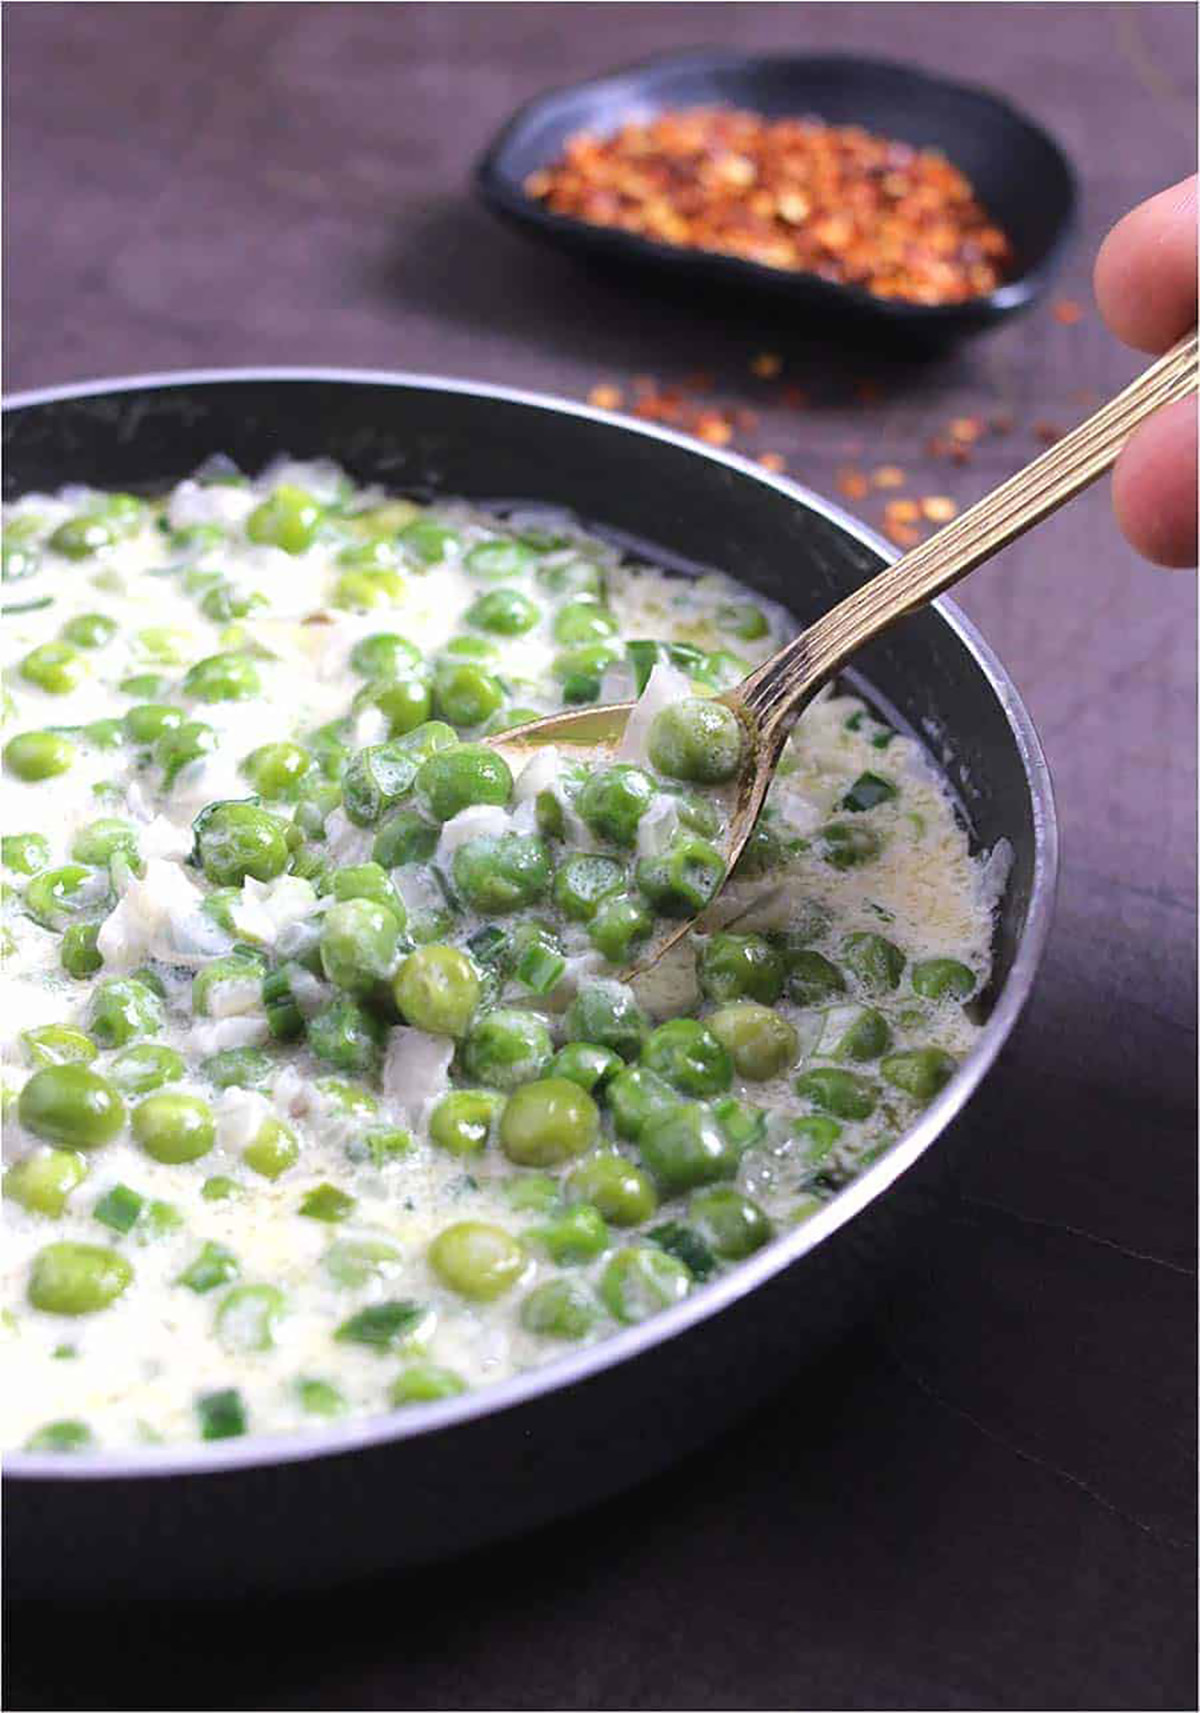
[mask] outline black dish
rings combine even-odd
[[[795,306],[798,329],[810,334],[833,327],[908,347],[932,347],[983,330],[1030,306],[1047,285],[1073,224],[1076,199],[1075,173],[1051,136],[1002,99],[980,88],[940,78],[900,63],[839,55],[754,57],[725,52],[698,52],[665,57],[543,95],[523,106],[488,148],[475,169],[476,188],[488,208],[529,235],[595,262],[650,269],[669,285],[770,295]],[[583,129],[603,133],[666,109],[699,105],[735,106],[773,118],[814,115],[834,124],[854,123],[912,144],[938,147],[967,174],[987,209],[1009,234],[1017,254],[1014,278],[993,292],[956,305],[928,306],[876,298],[863,290],[741,259],[679,248],[548,212],[523,191],[527,175],[555,160],[568,136]]]
[[[997,912],[994,973],[984,1034],[957,1074],[900,1142],[811,1219],[667,1312],[544,1367],[451,1400],[318,1432],[67,1457],[18,1451],[5,1457],[5,1567],[10,1593],[61,1598],[226,1595],[329,1583],[446,1556],[585,1507],[653,1474],[734,1422],[871,1306],[914,1241],[969,1124],[952,1124],[1000,1051],[1029,993],[1050,928],[1057,837],[1049,778],[1031,721],[1007,675],[966,621],[945,603],[914,615],[863,653],[863,670],[889,713],[920,737],[953,786],[982,849],[1007,840],[1014,860]],[[52,489],[69,482],[158,491],[221,450],[252,471],[280,452],[338,457],[356,478],[408,492],[565,507],[676,569],[723,564],[806,622],[879,569],[891,551],[838,508],[744,460],[591,409],[536,395],[418,376],[303,370],[166,375],[27,394],[4,413],[5,493]]]

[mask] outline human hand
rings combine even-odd
[[[1110,330],[1125,343],[1144,352],[1162,353],[1197,323],[1197,180],[1194,176],[1145,201],[1118,222],[1100,247],[1094,270],[1094,289],[1101,313]],[[1172,567],[1194,566],[1197,558],[1197,418],[1194,398],[1164,407],[1140,427],[1118,458],[1113,477],[1113,504],[1119,527],[1135,550],[1157,564]]]

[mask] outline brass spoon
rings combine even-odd
[[[736,801],[724,847],[728,876],[754,826],[785,743],[797,718],[815,695],[859,648],[904,616],[919,609],[1050,514],[1109,469],[1138,425],[1158,409],[1197,390],[1197,336],[1194,331],[1094,414],[961,515],[854,591],[718,699],[738,715],[746,735],[736,787]],[[485,741],[506,751],[560,744],[607,748],[619,743],[634,702],[557,714],[512,729]],[[644,973],[692,927],[694,918],[677,925],[630,974]]]

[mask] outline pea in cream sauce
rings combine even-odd
[[[555,712],[569,695],[619,701],[636,693],[627,639],[688,644],[701,653],[656,665],[645,702],[654,709],[731,682],[777,647],[791,629],[787,615],[718,574],[688,581],[633,562],[561,520],[497,519],[460,504],[439,503],[431,514],[453,534],[432,557],[399,526],[419,515],[407,502],[379,516],[384,544],[371,566],[348,577],[345,550],[373,537],[354,521],[386,496],[353,488],[333,465],[280,462],[254,481],[187,480],[79,558],[47,545],[60,525],[104,503],[85,488],[27,496],[6,509],[6,741],[19,732],[70,727],[76,754],[65,773],[31,782],[4,768],[4,834],[42,834],[52,869],[68,863],[78,830],[110,815],[136,827],[140,863],[113,862],[89,881],[104,967],[82,980],[63,972],[60,934],[29,915],[29,874],[6,867],[2,1032],[6,1161],[19,1162],[46,1146],[19,1119],[18,1093],[40,1063],[28,1032],[59,1023],[87,1031],[93,993],[106,978],[149,969],[163,987],[163,1021],[152,1037],[182,1055],[186,1075],[168,1086],[206,1101],[215,1119],[215,1146],[188,1164],[163,1164],[138,1145],[129,1129],[85,1154],[86,1174],[55,1218],[5,1193],[3,1445],[37,1444],[48,1423],[84,1424],[65,1439],[112,1446],[317,1426],[328,1412],[366,1416],[390,1409],[396,1377],[428,1362],[468,1387],[502,1379],[573,1347],[524,1325],[521,1305],[545,1281],[570,1277],[588,1308],[585,1343],[617,1329],[603,1281],[616,1251],[655,1242],[696,1263],[688,1195],[667,1196],[640,1228],[609,1227],[603,1252],[583,1264],[556,1265],[539,1239],[574,1160],[541,1174],[512,1165],[495,1138],[481,1152],[455,1156],[430,1142],[428,1114],[449,1088],[474,1085],[453,1064],[454,1042],[392,1021],[378,1075],[358,1076],[317,1060],[304,1041],[273,1041],[257,982],[230,986],[206,1016],[192,1014],[193,975],[238,940],[276,963],[331,903],[318,884],[294,875],[243,883],[228,930],[202,908],[211,885],[191,863],[194,818],[211,803],[251,795],[241,763],[252,750],[345,719],[348,750],[387,740],[388,719],[376,706],[349,707],[365,681],[349,660],[362,638],[397,631],[432,662],[457,638],[482,635],[465,614],[489,588],[520,587],[540,614],[524,635],[489,635],[505,708]],[[847,935],[883,935],[904,957],[896,987],[868,993],[851,970],[844,991],[805,1005],[789,986],[771,1008],[796,1029],[795,1059],[768,1082],[735,1078],[728,1094],[759,1112],[733,1182],[779,1230],[808,1215],[913,1121],[922,1101],[882,1073],[891,1055],[932,1047],[961,1058],[978,1032],[959,996],[913,992],[914,968],[951,958],[984,987],[1000,864],[976,861],[942,784],[916,743],[888,730],[855,697],[826,695],[802,718],[769,801],[775,841],[765,873],[732,876],[704,927],[765,935],[785,962],[806,946],[842,967]],[[579,989],[614,975],[586,934],[545,900],[513,917],[458,916],[439,932],[456,946],[530,915],[558,930],[566,969],[542,996],[510,977],[491,1001],[538,1011],[562,1045],[565,1010]],[[133,1280],[106,1308],[79,1315],[44,1312],[27,1297],[35,1256],[56,1242],[114,1247],[130,1264]],[[429,1264],[430,1244],[458,1221],[486,1222],[522,1242],[519,1275],[490,1302],[462,1297]],[[556,793],[563,820],[554,855],[609,848],[582,823],[564,781],[571,756],[537,756],[503,808],[468,810],[468,832],[536,829],[539,794]],[[215,731],[215,748],[168,783],[150,745],[88,728],[146,702],[171,704]],[[618,630],[590,685],[572,682],[555,629],[580,561],[595,566]],[[841,1066],[870,1084],[875,1109],[818,1146],[796,1123],[830,1115],[794,1085],[807,1071]],[[650,1024],[720,1009],[697,977],[698,941],[683,947],[636,986]],[[55,693],[23,674],[21,663],[85,612],[113,620],[112,639],[77,650],[75,688]],[[312,540],[297,551],[247,536],[248,520],[277,488],[303,488],[321,511]],[[391,872],[412,929],[446,907],[436,865],[450,872],[464,828],[443,827],[434,860]],[[186,694],[183,678],[197,660],[228,651],[252,660],[260,689],[244,699],[204,701]],[[309,846],[337,869],[371,860],[375,832],[334,807]],[[242,1152],[269,1116],[287,1123],[299,1143],[297,1161],[273,1180],[248,1169]],[[482,578],[467,562],[474,546],[535,529],[536,550],[514,575]],[[852,1063],[831,1055],[865,1005],[882,1013],[890,1037],[885,1054]],[[415,1310],[387,1347],[334,1334],[366,1309],[401,1301]],[[216,1087],[205,1061],[246,1046],[270,1056],[261,1087]],[[237,1273],[200,1292],[178,1282],[208,1244],[229,1252]],[[364,1125],[409,1131],[412,1146],[380,1163],[361,1157]],[[869,830],[870,860],[839,867],[829,824]],[[666,794],[639,828],[631,864],[679,821]],[[129,1230],[116,1231],[95,1210],[120,1185],[143,1199]],[[301,1203],[322,1185],[354,1199],[338,1223],[301,1215]],[[273,1315],[225,1313],[221,1306],[246,1285],[280,1292]],[[309,1018],[337,994],[320,972],[292,982],[299,1009]],[[865,775],[893,788],[871,807],[846,809],[846,796]],[[392,1251],[365,1275],[346,1246],[363,1241]],[[235,1391],[233,1420],[215,1418],[198,1401]],[[667,1293],[700,1286],[681,1263]],[[645,716],[627,758],[645,764]],[[700,1278],[732,1263],[701,1251]],[[102,1047],[90,1067],[103,1075],[118,1054]],[[626,1299],[631,1318],[653,1304],[636,1291]],[[232,1179],[233,1193],[213,1200],[213,1179]]]

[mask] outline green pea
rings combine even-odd
[[[591,595],[600,600],[604,593],[604,578],[600,567],[592,561],[584,558],[572,558],[567,561],[539,566],[536,574],[538,582],[553,594]]]
[[[795,1063],[799,1050],[799,1041],[796,1030],[786,1019],[770,1008],[753,1001],[741,999],[723,1007],[706,1019],[709,1029],[727,1051],[739,1076],[748,1081],[766,1081],[782,1073]]]
[[[790,1129],[790,1137],[803,1145],[806,1163],[810,1168],[822,1161],[842,1136],[842,1126],[834,1119],[827,1116],[811,1116],[792,1122]]]
[[[43,521],[30,513],[11,518],[4,526],[3,540],[0,544],[0,577],[4,582],[21,580],[35,573],[38,567],[38,549],[35,537]]]
[[[416,1403],[433,1402],[459,1395],[468,1390],[465,1381],[454,1371],[435,1364],[422,1362],[413,1364],[405,1368],[393,1383],[389,1396],[393,1407],[404,1407]]]
[[[842,943],[842,954],[846,965],[856,977],[861,987],[869,993],[876,994],[894,990],[898,987],[906,962],[905,954],[895,944],[879,934],[871,932],[856,932],[847,936]]]
[[[349,1216],[355,1205],[355,1198],[331,1183],[323,1183],[308,1192],[301,1202],[298,1210],[301,1216],[315,1219],[328,1223],[337,1223]]]
[[[608,1048],[581,1041],[574,1041],[562,1048],[555,1056],[550,1069],[554,1077],[567,1079],[592,1095],[601,1094],[622,1067],[622,1061],[618,1055]]]
[[[827,1024],[828,1035],[822,1037],[822,1055],[845,1060],[864,1062],[878,1057],[886,1051],[891,1041],[891,1030],[883,1015],[875,1008],[847,1008],[830,1014]]]
[[[400,1250],[394,1244],[382,1239],[368,1238],[341,1239],[331,1245],[324,1257],[324,1267],[335,1283],[344,1288],[358,1288],[374,1279],[385,1278],[395,1273],[403,1258]]]
[[[433,687],[433,706],[436,716],[459,728],[476,728],[497,712],[504,700],[504,692],[499,680],[480,666],[466,662],[456,663],[449,661],[439,664],[435,672]]]
[[[118,627],[116,620],[105,614],[92,612],[76,615],[64,624],[61,635],[65,641],[76,646],[90,649],[101,647],[110,642],[117,633]]]
[[[876,1096],[874,1087],[867,1079],[855,1073],[840,1069],[820,1068],[805,1073],[797,1078],[794,1085],[796,1093],[809,1100],[822,1111],[838,1118],[849,1120],[864,1120],[870,1117],[875,1108]]]
[[[551,665],[552,675],[561,683],[563,701],[572,706],[589,704],[598,700],[605,671],[620,660],[620,650],[608,643],[588,643],[574,646],[564,650],[555,657]]]
[[[458,547],[460,538],[454,530],[440,524],[434,518],[422,516],[416,519],[399,532],[399,540],[411,555],[425,565],[432,565],[440,562],[448,552]]]
[[[626,1060],[632,1060],[640,1053],[649,1033],[649,1021],[628,988],[617,982],[595,982],[582,987],[565,1014],[564,1027],[567,1040],[607,1049]]]
[[[661,914],[676,917],[689,916],[702,910],[714,897],[725,877],[726,863],[720,851],[705,839],[681,834],[661,854],[641,858],[636,867],[636,884]]]
[[[658,1247],[638,1245],[619,1251],[608,1263],[601,1278],[600,1296],[612,1315],[624,1324],[636,1324],[680,1301],[689,1293],[692,1281],[688,1268],[673,1256]]]
[[[842,799],[841,808],[853,812],[864,812],[895,799],[899,794],[894,782],[869,770],[858,777]]]
[[[36,1068],[44,1066],[69,1063],[90,1063],[97,1055],[96,1045],[82,1031],[66,1025],[50,1024],[22,1032],[20,1038],[27,1059]]]
[[[722,704],[700,698],[685,698],[659,711],[651,724],[648,742],[650,760],[657,770],[669,777],[695,783],[716,784],[730,779],[737,773],[742,751],[742,732],[737,716]]]
[[[682,1263],[696,1282],[703,1282],[717,1270],[717,1257],[704,1237],[692,1227],[680,1221],[669,1221],[652,1229],[648,1234],[652,1242]]]
[[[45,1424],[30,1436],[23,1449],[35,1452],[50,1452],[58,1454],[74,1454],[93,1449],[95,1445],[95,1437],[86,1423],[73,1419],[62,1419]]]
[[[634,945],[650,936],[653,928],[653,917],[637,899],[625,892],[608,896],[601,901],[587,927],[588,938],[592,944],[610,964],[621,965],[630,959]]]
[[[462,1048],[463,1069],[472,1079],[490,1087],[508,1090],[544,1075],[554,1053],[550,1033],[544,1022],[531,1013],[500,1008],[487,1013],[473,1023]]]
[[[590,1095],[568,1079],[551,1077],[525,1083],[510,1095],[500,1122],[500,1143],[505,1154],[514,1164],[530,1167],[556,1166],[585,1152],[597,1139],[600,1127],[599,1112]]]
[[[245,656],[237,653],[228,652],[213,655],[196,662],[185,675],[182,688],[186,695],[207,703],[251,699],[261,694],[261,680],[253,662]]]
[[[357,612],[367,612],[379,607],[395,605],[403,595],[406,585],[404,577],[397,571],[377,568],[372,570],[347,570],[337,577],[330,604],[343,610]]]
[[[76,1316],[98,1312],[106,1307],[125,1291],[133,1279],[133,1268],[127,1259],[111,1248],[75,1242],[58,1242],[42,1248],[33,1259],[27,1286],[28,1299],[35,1308],[50,1314]]]
[[[368,679],[390,678],[409,673],[423,665],[423,657],[419,648],[402,636],[389,632],[379,632],[360,639],[350,653],[349,664],[356,673]]]
[[[46,867],[50,859],[50,845],[43,835],[35,832],[4,835],[0,845],[0,853],[4,866],[24,875],[32,876]]]
[[[600,1150],[588,1156],[575,1166],[566,1179],[565,1186],[568,1197],[573,1203],[583,1202],[594,1208],[607,1222],[620,1227],[628,1227],[642,1223],[653,1215],[659,1203],[654,1183],[643,1169],[615,1150]]]
[[[105,817],[85,825],[77,831],[71,844],[71,856],[77,862],[94,866],[106,866],[116,855],[122,855],[134,864],[138,859],[138,839],[136,829],[128,822],[119,818]]]
[[[614,616],[607,608],[592,600],[579,600],[560,607],[555,617],[553,632],[555,640],[561,644],[571,646],[605,641],[617,633],[619,626]]]
[[[277,547],[292,555],[304,553],[314,540],[323,515],[323,508],[309,492],[291,484],[280,484],[248,516],[245,523],[246,535],[251,542]]]
[[[71,925],[64,931],[60,947],[60,962],[63,969],[75,979],[83,979],[102,968],[103,960],[98,948],[98,924],[79,923]]]
[[[957,1068],[957,1061],[950,1053],[935,1047],[926,1047],[893,1054],[883,1060],[880,1067],[881,1073],[886,1081],[922,1104],[929,1102],[948,1082]]]
[[[602,855],[585,853],[569,856],[558,869],[554,884],[554,900],[560,911],[570,920],[589,921],[602,901],[620,891],[625,883],[625,869],[620,862]]]
[[[722,1132],[708,1107],[697,1101],[679,1107],[643,1129],[638,1142],[642,1158],[662,1192],[668,1196],[734,1176],[738,1166],[738,1153]]]
[[[946,958],[932,958],[913,965],[911,978],[913,990],[923,997],[939,1000],[948,996],[961,1000],[969,997],[975,989],[976,977],[969,967],[957,960]]]
[[[90,1149],[111,1141],[123,1128],[125,1117],[124,1103],[107,1079],[79,1063],[47,1066],[35,1072],[22,1088],[17,1110],[22,1125],[42,1140],[72,1148]]]
[[[757,934],[716,933],[701,944],[698,967],[701,988],[706,997],[719,1001],[747,999],[769,1006],[775,1004],[782,994],[784,979],[784,960],[765,938]]]
[[[717,838],[724,826],[724,819],[717,805],[697,795],[681,792],[673,796],[681,824],[711,840]]]
[[[507,636],[523,635],[538,623],[541,615],[538,606],[523,592],[511,588],[499,588],[488,592],[473,603],[465,615],[467,623],[492,634]]]
[[[428,1252],[429,1263],[440,1281],[450,1289],[471,1300],[492,1301],[510,1289],[526,1269],[526,1258],[520,1244],[501,1228],[481,1222],[463,1221],[445,1228],[434,1240]]]
[[[536,1336],[570,1340],[576,1340],[586,1336],[598,1320],[596,1307],[586,1289],[576,1281],[563,1278],[548,1281],[536,1287],[525,1298],[520,1309],[520,1321],[523,1328]]]
[[[846,982],[837,967],[820,953],[810,949],[803,949],[790,956],[787,984],[789,997],[800,1006],[812,1006],[824,1004],[838,994],[845,992]]]
[[[682,1092],[695,1097],[704,1098],[725,1092],[731,1087],[734,1066],[729,1052],[714,1030],[695,1020],[681,1018],[662,1024],[651,1033],[641,1051],[641,1064]]]
[[[442,1097],[432,1111],[429,1123],[430,1139],[436,1146],[456,1155],[479,1154],[486,1148],[492,1127],[504,1103],[500,1095],[489,1090],[456,1090]]]
[[[468,571],[478,577],[497,580],[510,579],[524,574],[533,564],[534,556],[531,550],[518,541],[506,538],[495,538],[475,543],[465,555],[464,563]]]
[[[638,824],[656,794],[655,782],[641,769],[624,763],[591,774],[578,797],[576,807],[582,819],[595,834],[621,846],[632,847],[636,841]]]
[[[617,1134],[626,1139],[636,1141],[649,1123],[676,1109],[680,1103],[677,1091],[654,1071],[638,1066],[622,1070],[609,1084],[607,1101]]]
[[[372,1074],[377,1068],[382,1049],[383,1024],[348,997],[342,997],[321,1009],[309,1021],[307,1038],[310,1049],[319,1058],[343,1071]]]
[[[87,663],[77,649],[65,642],[48,642],[33,649],[20,661],[19,672],[24,679],[49,694],[65,694],[75,689],[87,671]]]
[[[196,820],[196,849],[206,878],[217,886],[240,886],[248,876],[262,882],[276,878],[286,870],[289,854],[285,824],[277,817],[249,802],[218,802],[205,810]]]
[[[743,1260],[768,1242],[772,1234],[771,1221],[757,1204],[731,1187],[716,1186],[699,1192],[690,1199],[688,1213],[711,1248],[725,1260]]]
[[[333,1418],[344,1414],[349,1406],[342,1392],[330,1382],[313,1378],[300,1378],[295,1384],[296,1394],[301,1407],[305,1413],[326,1418]]]
[[[481,744],[463,744],[434,754],[422,764],[415,780],[415,791],[418,804],[434,821],[445,822],[467,808],[476,805],[504,806],[510,800],[513,782],[511,771],[501,755]]]
[[[215,1333],[220,1346],[230,1355],[264,1351],[274,1347],[276,1326],[285,1309],[285,1300],[281,1291],[272,1285],[261,1284],[235,1286],[228,1291],[218,1307],[215,1319]]]
[[[356,824],[364,827],[373,825],[408,792],[417,774],[418,764],[416,757],[398,742],[390,742],[361,748],[349,759],[342,777],[342,786],[345,814]]]
[[[4,1174],[2,1194],[30,1211],[54,1218],[60,1217],[71,1194],[88,1174],[85,1161],[74,1151],[51,1148],[40,1148],[16,1161]]]
[[[198,970],[192,980],[191,1004],[195,1016],[229,1015],[250,1005],[260,996],[263,964],[257,959],[237,952],[230,955],[213,959]]]
[[[5,767],[16,777],[27,782],[37,782],[68,772],[77,757],[76,747],[66,736],[44,730],[17,734],[5,745],[3,756]]]
[[[839,870],[846,870],[868,864],[878,859],[883,847],[881,836],[867,825],[832,822],[821,829],[816,838],[816,847],[825,862]]]
[[[101,983],[93,993],[88,1019],[89,1031],[102,1047],[111,1048],[121,1047],[138,1037],[153,1035],[161,1029],[165,1016],[163,1004],[158,995],[140,981],[132,978],[114,978]]]
[[[279,1119],[268,1117],[263,1121],[252,1141],[243,1148],[242,1157],[251,1170],[272,1181],[296,1163],[300,1152],[297,1138],[289,1126]]]
[[[393,812],[380,826],[375,835],[372,850],[373,859],[385,869],[428,862],[435,850],[438,842],[438,830],[413,809],[402,808]]]
[[[67,865],[60,868],[45,870],[30,880],[24,894],[25,909],[42,926],[52,931],[60,930],[69,924],[72,917],[95,910],[107,895],[108,883],[107,876],[97,876],[95,870],[79,865]]]
[[[241,764],[241,769],[257,793],[269,801],[295,801],[300,795],[305,779],[312,771],[315,764],[310,752],[297,743],[279,741],[260,746],[247,755]]]
[[[223,1174],[216,1174],[206,1179],[201,1187],[201,1197],[207,1201],[220,1201],[240,1198],[243,1192],[242,1187],[235,1179]]]
[[[713,1103],[713,1114],[725,1138],[733,1146],[740,1157],[750,1148],[762,1143],[766,1136],[766,1113],[763,1109],[728,1096]]]
[[[431,684],[426,680],[412,675],[405,675],[371,687],[368,701],[387,717],[390,737],[405,735],[429,722],[433,704]]]
[[[546,1224],[534,1229],[529,1235],[547,1251],[553,1261],[560,1266],[582,1264],[595,1259],[608,1245],[609,1239],[607,1227],[602,1216],[596,1208],[584,1202],[577,1202]]]
[[[397,1006],[407,1022],[427,1032],[460,1038],[467,1033],[479,1002],[481,986],[478,974],[469,957],[458,948],[442,944],[430,944],[418,948],[401,965],[394,982],[394,994]]]
[[[204,722],[186,721],[179,725],[165,727],[154,745],[154,759],[164,772],[164,789],[170,790],[182,769],[213,753],[219,744],[215,730]]]
[[[459,846],[454,854],[452,868],[455,885],[467,906],[484,915],[506,914],[534,903],[543,897],[550,883],[551,867],[546,847],[539,837],[512,832],[478,837]]]
[[[139,1145],[153,1158],[165,1164],[179,1164],[192,1161],[209,1152],[215,1140],[215,1122],[210,1106],[197,1097],[181,1093],[166,1092],[149,1095],[133,1110],[130,1128]]]
[[[319,945],[322,968],[326,978],[336,986],[353,994],[366,995],[389,975],[394,965],[400,932],[400,923],[396,913],[387,907],[364,898],[352,898],[333,905],[324,916]]]

